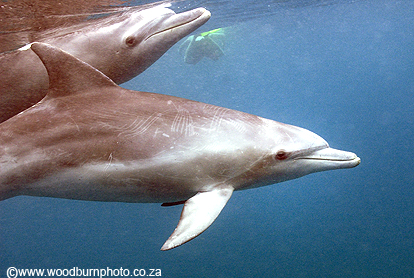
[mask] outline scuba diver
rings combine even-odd
[[[188,37],[181,45],[179,49],[180,54],[184,57],[184,62],[191,64],[197,64],[203,57],[207,57],[213,60],[218,60],[224,53],[223,51],[225,36],[223,28],[220,28],[205,32],[198,35],[193,35]]]

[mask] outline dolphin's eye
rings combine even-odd
[[[286,160],[284,159],[288,158],[288,153],[286,151],[282,150],[281,150],[277,152],[275,156],[275,159],[278,160]]]
[[[128,47],[132,47],[136,45],[136,40],[134,36],[128,36],[125,41],[125,42]]]

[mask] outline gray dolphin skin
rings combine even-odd
[[[32,107],[4,122],[0,126],[0,200],[23,195],[96,201],[165,203],[167,205],[184,204],[178,226],[160,250],[169,250],[193,239],[209,227],[219,214],[234,191],[264,186],[300,177],[314,172],[355,167],[361,160],[353,153],[330,148],[325,140],[308,130],[233,110],[167,95],[127,90],[118,86],[102,73],[69,54],[49,45],[34,42],[31,47],[44,63],[49,74],[50,88],[45,98]]]
[[[210,12],[203,8],[200,8],[177,14],[162,5],[146,9],[135,9],[90,23],[85,26],[72,26],[67,30],[55,30],[43,35],[39,41],[53,45],[68,52],[98,69],[118,84],[128,81],[142,72],[157,60],[172,46],[178,41],[205,23],[210,17]],[[28,108],[42,99],[46,94],[48,86],[48,77],[45,67],[28,45],[15,51],[0,54],[0,123]]]

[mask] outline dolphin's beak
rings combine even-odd
[[[317,150],[300,157],[294,158],[298,160],[303,159],[309,160],[315,162],[315,164],[320,164],[321,168],[325,168],[323,170],[335,169],[350,168],[356,167],[361,161],[359,157],[355,154],[351,152],[348,152],[327,147],[323,149]]]
[[[197,8],[192,10],[173,15],[165,20],[163,23],[164,28],[152,34],[145,39],[147,40],[159,34],[169,31],[177,31],[181,33],[186,34],[190,33],[205,23],[211,16],[210,12],[204,8]]]

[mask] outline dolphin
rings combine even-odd
[[[50,88],[45,98],[32,107],[4,122],[0,126],[0,200],[23,195],[97,201],[163,203],[167,205],[184,204],[178,226],[160,250],[169,250],[193,239],[209,227],[219,214],[235,190],[241,190],[264,186],[300,177],[314,172],[355,167],[361,160],[353,153],[330,148],[327,142],[319,136],[308,130],[246,113],[168,95],[134,91],[121,88],[100,72],[69,54],[49,45],[34,43],[31,47],[44,63],[49,74]]]
[[[159,5],[148,9],[133,8],[123,13],[91,21],[83,25],[72,26],[65,29],[52,30],[42,35],[39,41],[53,45],[68,52],[98,69],[118,84],[128,81],[145,70],[166,52],[175,43],[205,23],[210,17],[210,12],[203,8],[199,8],[177,14],[163,5]],[[0,123],[28,108],[42,99],[46,94],[48,86],[48,75],[41,61],[32,51],[29,44],[17,50],[0,55]]]

